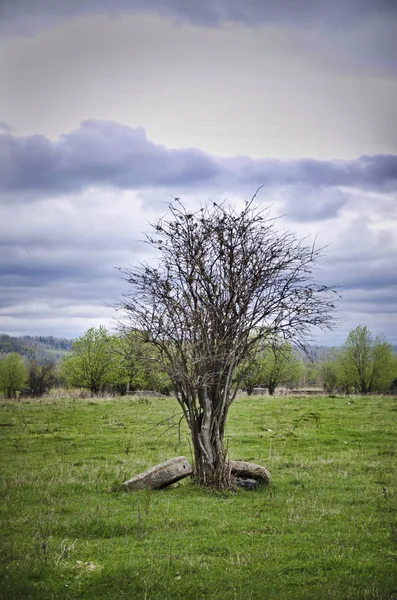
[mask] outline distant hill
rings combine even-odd
[[[308,346],[308,355],[299,349],[298,349],[304,361],[310,360],[316,361],[321,361],[326,360],[329,356],[331,352],[338,352],[343,347],[339,346],[324,346],[326,345],[316,346]],[[391,345],[393,353],[397,355],[397,345]],[[308,357],[309,354],[310,359]]]
[[[54,361],[60,360],[68,351],[71,347],[73,341],[65,338],[58,338],[51,336],[29,336],[15,337],[4,334],[0,334],[0,356],[8,353],[15,352],[27,358],[31,356],[35,357],[39,361],[48,359]]]
[[[317,345],[307,345],[307,352],[304,352],[301,348],[296,348],[303,360],[305,362],[326,360],[329,356],[330,352],[335,350],[339,350],[339,347],[334,347],[322,345],[321,346]]]

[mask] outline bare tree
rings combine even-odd
[[[127,327],[140,331],[145,340],[157,347],[163,368],[168,373],[190,430],[195,459],[194,474],[197,483],[220,488],[228,487],[231,482],[224,444],[225,425],[229,409],[236,396],[238,385],[237,369],[261,340],[279,336],[303,346],[312,327],[331,328],[333,321],[332,315],[335,290],[314,284],[312,270],[322,250],[306,245],[289,232],[276,230],[274,219],[253,205],[255,197],[239,213],[231,207],[214,203],[193,213],[188,211],[177,197],[169,206],[170,216],[159,219],[153,226],[153,233],[147,236],[147,242],[159,251],[157,266],[143,265],[122,272],[132,288],[119,305],[129,316]]]

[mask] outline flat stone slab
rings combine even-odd
[[[256,464],[243,461],[237,461],[229,460],[229,465],[231,469],[231,473],[237,478],[246,479],[250,479],[254,480],[259,484],[268,484],[270,480],[270,474],[268,470],[264,467]]]
[[[155,466],[125,482],[121,485],[130,491],[145,489],[159,489],[164,488],[188,476],[192,473],[192,468],[186,457],[182,456],[177,457]]]

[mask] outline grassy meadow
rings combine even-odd
[[[240,490],[235,493],[215,493],[195,487],[187,479],[165,491],[123,493],[117,485],[153,465],[178,455],[192,456],[185,426],[178,430],[179,410],[175,400],[128,397],[117,399],[50,399],[0,403],[1,463],[1,599],[127,599],[134,600],[201,599],[348,600],[397,599],[397,488],[396,399],[391,397],[239,398],[231,408],[226,436],[230,457],[267,465],[272,475],[272,485],[256,491]]]

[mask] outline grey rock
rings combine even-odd
[[[229,465],[231,469],[231,472],[236,478],[251,479],[255,480],[258,485],[268,484],[270,480],[270,474],[268,470],[264,467],[260,465],[254,463],[250,463],[245,461],[234,461],[230,460]]]
[[[188,476],[192,473],[192,468],[186,457],[181,456],[169,460],[165,462],[155,466],[123,483],[122,486],[131,491],[143,489],[160,489],[168,486]]]

